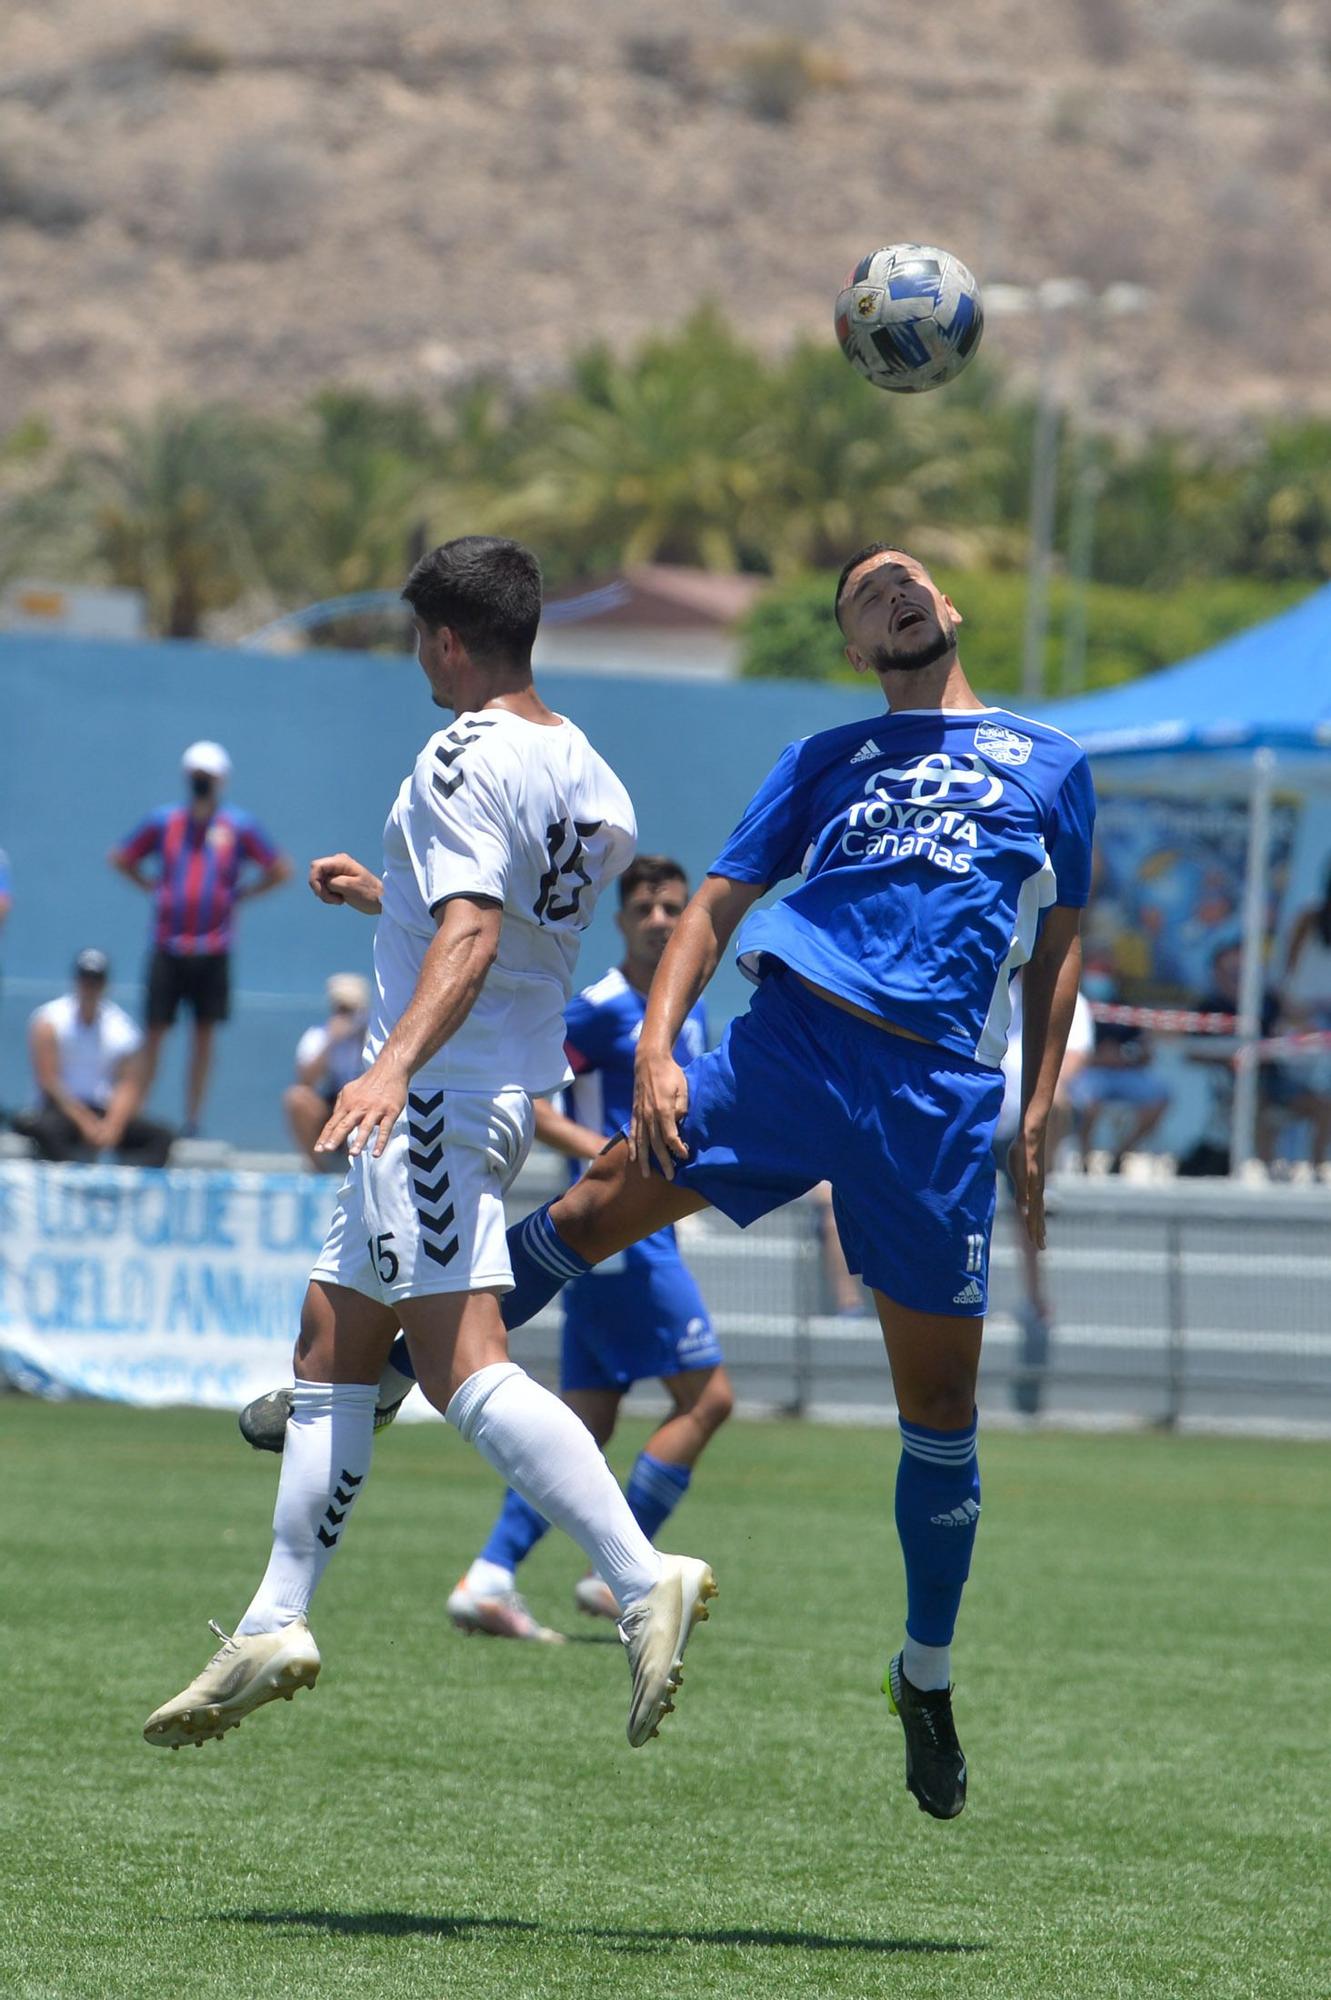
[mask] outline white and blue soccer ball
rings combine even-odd
[[[950,252],[928,245],[900,243],[873,250],[857,263],[837,298],[835,323],[838,340],[848,361],[875,386],[898,393],[913,393],[935,388],[953,379],[967,364],[979,344],[983,328],[983,309],[979,287],[969,268]]]

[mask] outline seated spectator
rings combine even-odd
[[[1084,1159],[1091,1151],[1097,1122],[1105,1108],[1124,1106],[1133,1114],[1113,1148],[1111,1172],[1120,1173],[1125,1155],[1136,1150],[1158,1126],[1172,1100],[1169,1088],[1153,1070],[1150,1040],[1143,1028],[1095,1020],[1094,1045],[1080,1069],[1067,1083],[1067,1100],[1074,1113],[1078,1143]],[[1089,1001],[1112,1001],[1118,996],[1112,973],[1100,964],[1087,967],[1081,987]]]
[[[1310,1129],[1310,1156],[1315,1168],[1324,1164],[1331,1135],[1331,1098],[1320,1088],[1319,1063],[1315,1068],[1297,1060],[1289,1062],[1265,1060],[1258,1065],[1258,1106],[1256,1140],[1258,1156],[1264,1163],[1271,1164],[1281,1126],[1295,1120],[1307,1121]],[[1198,1003],[1199,1011],[1238,1013],[1242,962],[1241,941],[1231,937],[1222,942],[1213,953],[1211,964],[1212,986]],[[1263,988],[1258,1026],[1262,1039],[1274,1036],[1281,1026],[1281,999],[1273,988]],[[1218,1087],[1227,1119],[1232,1097],[1232,1067],[1227,1063],[1223,1081]],[[1294,962],[1294,944],[1291,940],[1290,962]]]
[[[14,1119],[14,1129],[34,1141],[42,1157],[55,1162],[91,1162],[107,1151],[124,1165],[164,1166],[174,1136],[169,1129],[139,1115],[145,1091],[141,1032],[126,1012],[106,997],[110,962],[101,950],[86,949],[74,961],[74,990],[41,1006],[30,1016],[29,1041],[33,1072],[41,1100],[37,1108]]]
[[[346,1161],[345,1147],[333,1154],[315,1155],[314,1146],[341,1089],[361,1072],[363,1044],[368,1022],[370,995],[368,980],[357,974],[341,973],[330,976],[326,987],[328,1014],[326,1021],[306,1029],[296,1048],[297,1081],[284,1092],[283,1104],[292,1134],[311,1165],[320,1171],[341,1170]]]

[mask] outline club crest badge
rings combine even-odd
[[[977,752],[1006,766],[1019,766],[1028,762],[1033,746],[1033,740],[1005,725],[985,722],[978,726],[975,733],[974,744]]]

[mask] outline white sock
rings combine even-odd
[[[273,1545],[268,1565],[255,1597],[235,1630],[240,1634],[275,1631],[305,1614],[334,1547],[340,1540],[346,1515],[363,1486],[371,1461],[376,1385],[295,1382],[292,1408],[287,1426],[273,1526]]]
[[[902,1664],[906,1679],[919,1691],[946,1690],[951,1685],[950,1646],[928,1646],[915,1641],[907,1635],[904,1642]]]
[[[625,1610],[646,1595],[661,1575],[661,1559],[634,1519],[619,1486],[589,1432],[572,1412],[513,1362],[492,1363],[473,1374],[454,1394],[444,1415],[533,1507],[578,1543]]]
[[[482,1597],[508,1593],[514,1589],[516,1580],[513,1571],[479,1556],[471,1564],[465,1579],[468,1588],[477,1595]]]

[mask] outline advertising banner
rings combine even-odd
[[[291,1379],[291,1353],[308,1276],[334,1204],[336,1181],[312,1175],[153,1171],[16,1162],[0,1162],[0,1366],[17,1385],[48,1395],[80,1394],[150,1405],[182,1404],[235,1409],[255,1395]]]
[[[1153,795],[1102,791],[1097,812],[1095,882],[1085,927],[1085,954],[1113,971],[1117,997],[1131,1001],[1186,1004],[1211,989],[1213,955],[1224,945],[1237,944],[1241,934],[1248,823],[1246,800]],[[1298,816],[1297,801],[1277,796],[1272,805],[1266,934],[1269,939],[1278,922],[1293,855]]]

